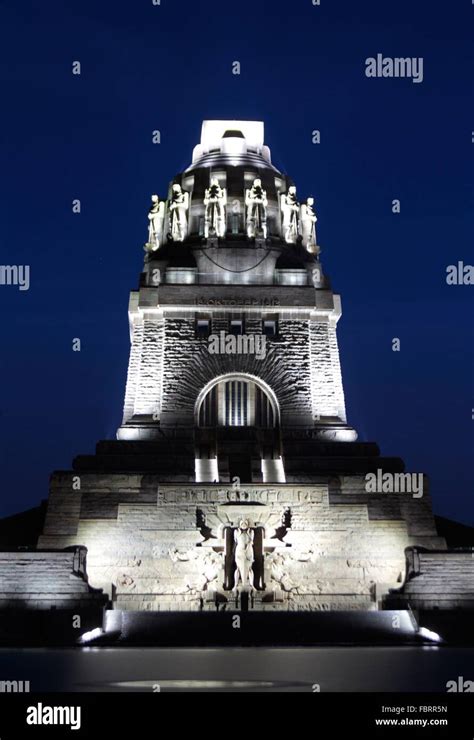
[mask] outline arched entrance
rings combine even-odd
[[[280,422],[279,404],[273,390],[258,377],[243,373],[230,373],[215,378],[202,389],[197,399],[195,409],[196,441],[196,481],[205,481],[238,483],[261,482],[284,482],[284,477],[279,430]]]
[[[279,425],[279,407],[275,396],[267,384],[253,376],[245,374],[228,374],[215,379],[204,388],[199,395],[196,405],[196,418],[197,426],[204,427],[227,426],[225,427],[253,426],[259,428],[273,428]]]

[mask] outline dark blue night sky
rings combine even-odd
[[[114,437],[121,416],[129,348],[127,309],[129,290],[136,288],[142,264],[150,193],[165,195],[169,179],[188,165],[204,118],[263,119],[274,162],[294,178],[300,196],[315,195],[323,265],[344,302],[339,334],[348,419],[364,440],[376,440],[384,454],[403,456],[410,471],[429,473],[436,513],[472,524],[474,520],[473,430],[474,426],[472,286],[447,286],[446,267],[461,260],[472,265],[472,130],[472,14],[471,0],[432,1],[326,0],[313,7],[311,0],[210,2],[133,0],[21,2],[1,2],[1,264],[31,265],[31,290],[0,286],[1,334],[0,464],[1,514],[24,510],[47,496],[49,472],[69,468],[75,454],[92,452],[97,439]],[[418,85],[407,79],[367,79],[364,59],[377,55],[424,58],[424,80]],[[74,198],[82,200],[81,215],[71,213]],[[71,74],[74,60],[82,62],[82,76]],[[401,214],[392,214],[392,199],[401,200]],[[161,130],[162,144],[151,143],[154,129]],[[81,338],[82,352],[71,351],[74,337]],[[321,144],[312,144],[312,130],[321,130]],[[401,339],[401,352],[392,352],[392,337]],[[234,60],[241,62],[241,76],[231,74]]]

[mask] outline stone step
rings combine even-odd
[[[37,599],[64,601],[64,593],[60,592],[37,591],[30,594],[7,592],[0,593],[0,603],[3,600],[12,601],[16,600],[20,601],[29,600],[39,600]],[[84,600],[95,600],[103,602],[103,594],[90,592],[84,593],[72,592],[74,597],[72,600],[82,601]]]
[[[461,608],[465,609],[474,607],[474,552],[470,549],[463,551],[451,551],[423,552],[416,548],[411,548],[407,552],[409,576],[400,589],[391,591],[384,599],[384,605],[388,608],[395,604],[409,604],[413,608],[419,609],[426,608],[452,609]]]
[[[4,552],[0,554],[0,609],[16,608],[31,608],[39,602],[54,602],[57,608],[71,608],[71,604],[93,602],[105,604],[108,599],[100,589],[92,589],[89,585],[85,574],[86,548],[78,548],[72,551]]]

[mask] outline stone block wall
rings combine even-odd
[[[135,412],[135,403],[137,396],[137,390],[139,378],[141,360],[143,337],[143,321],[138,319],[134,321],[131,331],[131,342],[125,394],[123,420],[123,424],[132,417]]]
[[[124,421],[129,420],[133,415],[159,418],[162,389],[163,373],[164,329],[163,317],[159,313],[148,316],[133,319],[132,340],[127,379],[124,409]]]
[[[240,372],[256,376],[266,382],[275,393],[280,405],[282,426],[312,426],[317,415],[345,422],[346,418],[335,326],[321,319],[315,320],[285,312],[279,313],[279,335],[275,338],[268,337],[266,343],[266,357],[258,360],[254,354],[217,355],[209,353],[207,340],[195,337],[195,313],[166,310],[163,317],[155,316],[136,321],[134,325],[124,410],[124,423],[136,421],[157,414],[162,425],[182,425],[192,427],[194,423],[195,404],[199,393],[208,382],[226,373]],[[261,315],[249,314],[246,318],[246,333],[261,333]],[[213,317],[212,332],[228,331],[229,316],[221,313]]]
[[[215,596],[232,601],[232,594],[223,591],[224,554],[222,534],[224,523],[237,518],[243,505],[250,506],[266,524],[265,575],[265,599],[257,599],[255,608],[308,609],[377,608],[377,595],[401,584],[405,565],[404,549],[415,544],[437,549],[444,547],[443,539],[437,537],[432,519],[426,514],[428,502],[404,503],[403,496],[384,495],[375,500],[363,492],[360,481],[356,476],[345,479],[334,495],[327,481],[310,485],[249,485],[236,492],[218,484],[159,484],[158,476],[82,474],[80,491],[74,491],[68,473],[61,473],[53,482],[47,519],[38,547],[48,549],[80,544],[88,547],[88,570],[91,585],[105,590],[117,607],[135,609],[188,609],[215,608]]]
[[[80,547],[74,551],[62,552],[58,551],[52,552],[45,551],[31,552],[0,552],[0,610],[11,609],[90,609],[105,606],[107,599],[102,592],[89,586],[85,569],[85,551]]]
[[[474,548],[466,548],[462,550],[425,552],[415,547],[407,550],[406,572],[403,586],[385,597],[384,604],[386,608],[405,608],[409,605],[412,609],[467,609],[474,610]]]

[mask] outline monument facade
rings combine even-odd
[[[323,269],[316,234],[317,215],[313,195],[300,197],[292,180],[272,164],[261,121],[204,121],[200,143],[195,147],[190,166],[172,180],[167,194],[152,196],[143,270],[138,288],[130,294],[129,315],[131,344],[123,417],[115,441],[99,441],[95,454],[76,457],[72,470],[53,473],[45,526],[37,547],[41,552],[81,546],[87,548],[87,571],[90,587],[103,590],[115,610],[202,610],[219,609],[296,610],[380,609],[389,590],[401,587],[405,576],[405,548],[415,547],[444,551],[445,543],[436,533],[426,479],[422,478],[422,496],[407,489],[388,492],[368,484],[369,477],[392,476],[409,480],[401,459],[380,456],[377,444],[357,441],[357,432],[347,423],[337,335],[342,304]]]

